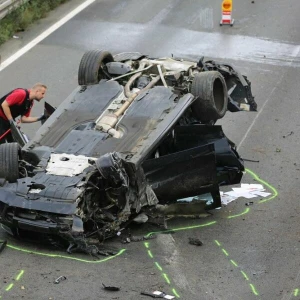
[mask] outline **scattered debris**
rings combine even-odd
[[[140,214],[132,220],[135,222],[138,223],[146,223],[148,220],[149,219],[147,215],[143,213]]]
[[[126,237],[122,239],[121,242],[121,243],[126,244],[131,242],[131,241],[130,237]]]
[[[152,294],[154,293],[148,292],[141,292],[141,295],[144,295],[149,296],[153,298],[163,298],[163,296]]]
[[[140,237],[136,236],[131,236],[131,238],[130,238],[132,242],[137,242],[141,241],[148,240],[156,238],[156,235],[151,235],[151,234],[148,236],[144,236]]]
[[[63,281],[67,279],[66,276],[61,276],[57,278],[54,282],[55,284],[59,284],[62,280]]]
[[[44,279],[48,278],[47,274],[48,275],[49,275],[53,272],[48,272],[50,273],[42,273],[39,275],[43,276]]]
[[[15,35],[13,35],[14,40],[15,39],[19,39],[19,36]]]
[[[244,204],[247,206],[249,206],[254,204],[254,202],[250,201],[252,202],[248,202]]]
[[[255,160],[243,158],[242,157],[243,161],[252,162],[260,163],[259,162],[261,161],[257,160]]]
[[[176,297],[174,296],[168,295],[163,292],[157,291],[153,291],[155,292],[150,293],[152,292],[141,292],[141,295],[144,295],[149,296],[153,298],[160,298],[169,299],[173,299]]]
[[[260,184],[241,184],[241,188],[232,188],[232,191],[226,192],[221,192],[221,201],[224,206],[240,197],[243,197],[247,199],[250,199],[258,197],[267,197],[271,195],[271,193],[267,192],[265,192],[265,188]]]
[[[190,238],[189,236],[189,244],[198,246],[202,246],[203,244],[199,239],[195,238]]]
[[[281,149],[280,148],[276,148],[276,152],[281,152]]]
[[[283,138],[285,138],[292,135],[293,134],[295,133],[292,131],[286,135],[283,136]]]
[[[131,236],[131,235],[130,233],[127,237],[123,238],[121,242],[124,244],[132,242],[136,242],[148,240],[156,238],[156,236],[155,235],[143,236]]]
[[[111,286],[105,286],[102,282],[103,287],[105,290],[114,291],[120,291],[120,288],[119,287]]]
[[[256,1],[252,0],[251,3],[256,3],[254,2]]]
[[[0,240],[0,253],[3,251],[7,244],[7,240]]]

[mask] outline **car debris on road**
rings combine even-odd
[[[203,244],[204,243],[197,238],[193,238],[189,237],[189,244],[198,246],[202,246]]]
[[[150,292],[144,291],[146,292],[141,292],[141,295],[149,296],[153,298],[157,298],[170,299],[174,299],[175,297],[176,296],[169,295],[163,292],[159,291]]]
[[[210,193],[213,201],[207,208],[221,207],[220,186],[240,183],[244,170],[243,161],[238,154],[234,143],[227,139],[221,127],[215,123],[229,111],[256,111],[257,105],[252,94],[250,81],[232,66],[201,58],[196,62],[178,58],[151,58],[140,53],[132,52],[113,55],[107,51],[93,50],[84,54],[79,65],[78,76],[79,87],[55,110],[48,103],[46,109],[49,117],[32,139],[21,148],[16,142],[0,145],[0,222],[3,228],[15,236],[21,236],[34,231],[36,236],[63,241],[69,252],[79,251],[97,255],[105,239],[115,236],[136,218],[138,222],[169,216],[180,216],[185,206],[184,214],[196,215],[203,212],[203,206],[196,203],[178,204],[178,199]],[[137,218],[142,213],[144,218]]]
[[[60,282],[66,280],[67,279],[66,276],[60,276],[55,280],[54,281],[55,284],[59,284]]]
[[[107,286],[102,283],[104,289],[110,291],[120,291],[120,287],[112,286]]]

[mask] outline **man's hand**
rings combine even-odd
[[[42,121],[47,119],[47,116],[43,114],[44,115],[42,115],[36,120],[38,121]]]
[[[17,124],[15,120],[14,119],[10,119],[9,122],[10,123],[10,127],[14,127],[13,126],[17,128]]]

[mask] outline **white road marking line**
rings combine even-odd
[[[11,56],[3,62],[0,66],[0,72],[19,58],[39,43],[47,37],[52,33],[71,19],[87,7],[92,4],[96,0],[87,0],[72,11],[64,17],[54,24],[41,34]]]
[[[240,143],[238,144],[237,149],[238,151],[245,140],[255,124],[255,123],[263,111],[266,105],[272,97],[274,92],[278,87],[284,76],[286,75],[287,71],[283,73],[279,80],[276,84],[269,96],[259,111],[256,115],[254,119],[246,132]],[[293,52],[294,57],[297,58],[300,52],[300,47],[299,47],[296,49],[298,50]],[[290,64],[291,66],[293,63],[293,61],[291,61]]]
[[[254,119],[249,127],[241,141],[237,147],[237,150],[239,150],[241,146],[247,137],[249,133],[252,129],[255,124],[255,123],[259,117],[262,112],[263,112],[264,108],[269,101],[273,95],[274,91],[277,89],[278,85],[282,80],[285,74],[285,72],[281,77],[279,81],[277,82],[275,87],[273,89],[269,96],[259,111],[256,115]]]

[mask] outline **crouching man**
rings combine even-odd
[[[38,117],[31,117],[30,115],[34,102],[33,100],[40,102],[45,96],[47,89],[46,85],[39,83],[37,83],[30,89],[17,88],[7,94],[0,99],[0,144],[6,142],[12,142],[14,141],[11,133],[5,134],[11,127],[13,125],[17,126],[15,119],[20,116],[22,123],[31,123],[39,121],[46,119],[45,115]]]

